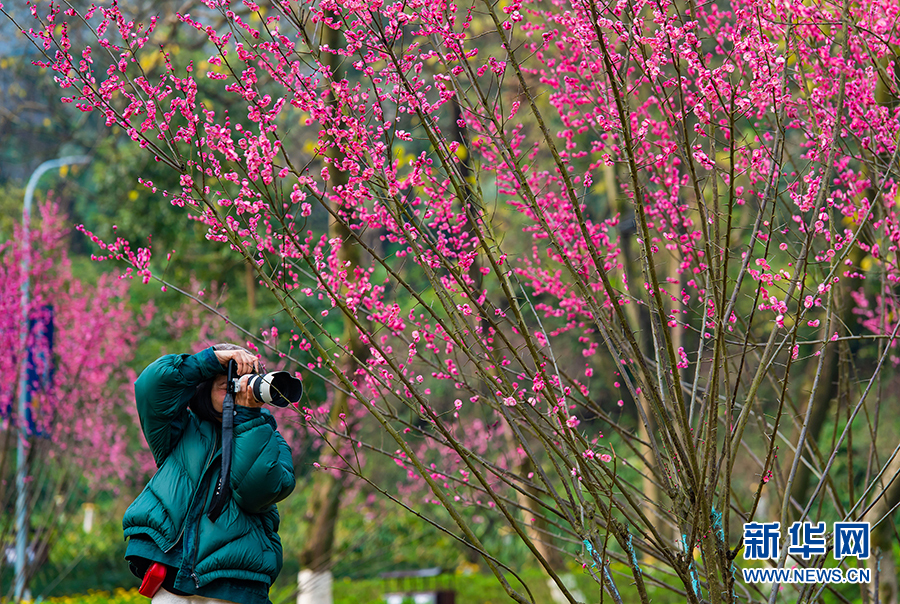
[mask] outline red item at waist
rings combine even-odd
[[[145,574],[141,585],[139,589],[139,593],[147,597],[153,597],[162,585],[166,575],[166,566],[158,562],[154,562],[150,566]]]

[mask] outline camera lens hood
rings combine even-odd
[[[252,375],[248,385],[256,400],[280,407],[285,407],[292,403],[300,401],[303,389],[301,381],[286,371],[278,371],[260,375]]]

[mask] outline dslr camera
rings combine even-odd
[[[286,371],[277,371],[265,374],[249,374],[247,387],[257,401],[274,405],[280,407],[286,407],[291,403],[300,402],[302,391],[302,382]],[[232,382],[235,393],[239,392],[241,387],[239,382],[240,378],[234,378]]]

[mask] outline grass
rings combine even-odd
[[[455,604],[505,604],[512,601],[496,578],[492,574],[476,573],[460,573],[439,576],[436,582],[426,584],[438,588],[449,588],[455,590]],[[376,579],[352,580],[339,578],[334,581],[334,604],[385,604],[385,593],[402,591],[395,582]],[[549,587],[545,577],[538,569],[530,569],[517,573],[527,586],[528,593],[521,583],[511,576],[506,576],[511,586],[527,597],[529,591],[534,602],[545,603],[552,602]],[[586,601],[593,604],[601,601],[600,589],[588,573],[578,569],[573,576]],[[666,591],[650,587],[654,604],[683,604],[683,598]],[[287,587],[272,591],[270,595],[273,604],[289,604],[294,601],[295,594],[292,588]],[[627,578],[619,577],[621,591],[624,602],[639,602],[639,597]],[[602,602],[612,604],[612,599],[605,593]],[[409,582],[410,591],[416,590],[416,584]]]
[[[493,575],[473,573],[471,574],[441,575],[435,583],[430,582],[426,585],[453,589],[456,593],[456,604],[504,604],[511,601]],[[384,604],[386,593],[399,591],[397,583],[378,579],[354,580],[338,578],[334,583],[334,604]],[[40,604],[147,604],[148,600],[134,589],[120,589],[110,591],[92,590],[82,594],[42,599]],[[528,585],[535,602],[550,602],[550,593],[545,581],[539,571],[529,570],[520,575]],[[292,586],[275,587],[270,594],[273,604],[288,604],[295,601],[296,595]],[[599,592],[595,591],[589,596],[590,576],[578,577],[578,584],[585,591],[588,601],[599,601]],[[409,588],[418,588],[420,584],[408,583]],[[517,584],[518,591],[523,591],[521,584]],[[655,598],[653,602],[665,602]],[[612,602],[607,596],[605,601]]]
[[[428,591],[432,589],[454,589],[456,604],[506,604],[512,601],[493,575],[481,573],[458,573],[444,575],[428,581],[425,585],[409,582],[406,587],[411,591]],[[352,580],[348,578],[337,578],[333,585],[334,604],[385,604],[385,593],[403,591],[395,582],[378,579]],[[81,594],[41,599],[33,604],[148,604],[148,600],[134,589],[119,588],[112,590],[90,590]],[[587,604],[612,604],[613,600],[607,593],[601,594],[599,587],[587,572],[579,569],[572,575]],[[528,586],[532,600],[540,604],[552,602],[548,585],[542,573],[536,569],[524,570],[519,575]],[[624,565],[614,565],[612,570],[623,601],[629,603],[641,602]],[[285,580],[271,590],[270,597],[273,604],[293,604],[297,597],[290,580]],[[653,604],[683,604],[685,597],[652,585],[648,585],[648,594]],[[845,586],[841,591],[845,601],[856,603],[861,601],[859,586]],[[828,604],[837,603],[838,599],[829,594],[823,594],[821,602]],[[512,577],[506,577],[520,593],[526,593],[521,584]]]

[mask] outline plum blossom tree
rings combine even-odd
[[[73,231],[56,204],[48,201],[39,205],[39,224],[29,230],[30,244],[25,246],[25,234],[18,228],[11,239],[0,244],[0,291],[5,292],[0,300],[2,355],[0,367],[8,387],[0,388],[0,500],[6,510],[0,537],[4,546],[13,542],[16,532],[10,503],[17,494],[14,482],[16,445],[23,422],[28,433],[27,450],[30,471],[26,479],[26,507],[34,520],[29,539],[37,560],[48,551],[60,530],[67,530],[62,520],[73,493],[87,486],[88,492],[113,491],[130,483],[150,457],[147,451],[136,450],[129,443],[140,428],[130,403],[134,373],[129,367],[142,319],[128,308],[128,282],[111,273],[88,285],[75,276],[66,250]],[[23,364],[28,364],[30,399],[26,418],[17,414],[18,380]],[[30,293],[28,310],[22,308],[22,256],[30,253]],[[28,331],[23,338],[23,316],[29,316]]]
[[[898,499],[895,437],[881,422],[897,359],[898,201],[898,6],[893,2],[729,2],[538,0],[494,2],[286,0],[263,4],[207,0],[203,9],[179,18],[210,41],[208,66],[180,65],[157,44],[154,19],[138,24],[111,6],[31,5],[35,26],[25,27],[72,104],[102,116],[180,177],[180,188],[165,192],[144,178],[142,184],[208,229],[208,238],[254,264],[260,284],[279,302],[293,327],[288,347],[382,429],[379,439],[311,404],[301,416],[328,433],[335,460],[322,469],[368,477],[353,455],[361,448],[385,452],[453,518],[455,536],[479,553],[515,602],[535,601],[497,551],[488,551],[462,510],[480,505],[509,525],[568,603],[577,601],[554,556],[579,560],[605,598],[649,602],[652,589],[669,588],[689,602],[814,601],[827,591],[840,601],[869,596],[870,585],[798,584],[770,587],[740,580],[739,566],[865,566],[866,560],[791,552],[786,528],[794,521],[870,521],[875,545],[888,543]],[[779,521],[784,537],[761,562],[745,560],[743,523]],[[155,275],[150,249],[94,238],[104,258],[121,259],[146,282]],[[211,79],[246,104],[246,114],[226,114],[197,95],[199,77]],[[92,28],[97,44],[73,49],[67,34],[73,26]],[[141,71],[141,55],[161,52],[167,69],[153,78]],[[428,513],[390,486],[373,487],[423,517]],[[896,579],[880,573],[881,602],[896,601]],[[891,562],[892,550],[883,545],[872,550],[872,568]],[[340,314],[347,330],[328,329],[330,313]],[[207,26],[209,14],[225,19],[226,26]]]

